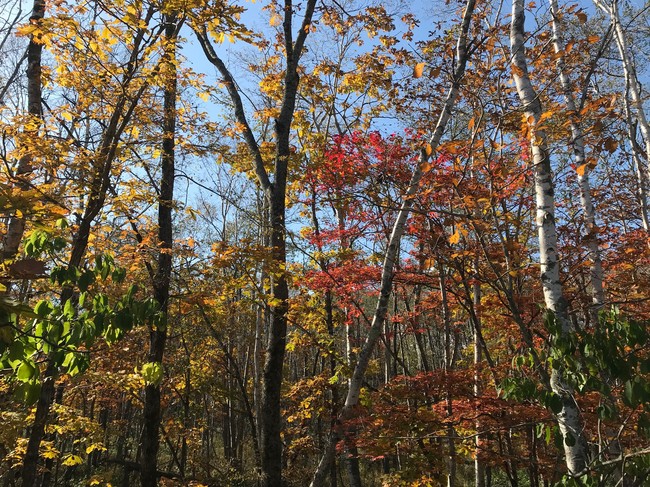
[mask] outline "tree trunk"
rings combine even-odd
[[[38,43],[32,34],[27,50],[27,106],[31,121],[35,123],[35,128],[29,129],[30,137],[38,138],[38,132],[42,123],[42,70],[41,66],[42,44]],[[25,230],[25,217],[14,216],[10,220],[7,231],[3,239],[2,258],[6,260],[14,258],[16,255]],[[25,177],[33,170],[31,151],[28,150],[19,160],[15,175],[18,180],[18,187],[23,190],[27,190],[31,187],[27,182],[20,179]],[[34,25],[40,25],[45,13],[45,0],[34,0],[30,22]]]
[[[56,370],[52,363],[48,363],[41,388],[34,420],[31,430],[25,457],[23,463],[22,479],[24,487],[36,487],[38,476],[39,447],[44,435],[50,408],[54,398]],[[37,43],[32,35],[28,46],[27,57],[28,65],[27,74],[28,108],[29,114],[41,123],[42,118],[41,89],[42,91],[41,68],[42,44]],[[25,225],[24,217],[13,217],[10,221],[3,243],[3,260],[10,259],[16,255],[24,233]],[[30,21],[38,25],[43,19],[45,11],[45,0],[35,0]],[[33,170],[31,164],[32,159],[28,152],[19,161],[16,176],[24,176]],[[28,189],[28,185],[24,182],[21,187]]]
[[[602,262],[599,241],[599,229],[596,222],[594,207],[592,201],[589,177],[590,169],[587,165],[585,153],[584,135],[580,121],[580,115],[575,102],[572,84],[566,72],[564,57],[564,44],[562,36],[562,27],[560,23],[560,14],[556,0],[550,0],[550,6],[552,18],[553,42],[554,49],[557,55],[557,66],[569,116],[574,160],[578,173],[578,182],[583,216],[586,226],[587,234],[584,239],[588,250],[590,265],[590,279],[592,299],[592,305],[589,315],[592,326],[597,326],[598,314],[604,303],[603,275]]]
[[[117,153],[118,142],[131,119],[137,103],[149,84],[144,82],[138,91],[129,97],[126,90],[133,78],[138,65],[136,61],[143,43],[148,24],[154,13],[154,9],[150,8],[144,20],[145,26],[139,29],[134,39],[132,52],[122,82],[122,93],[119,97],[103,135],[101,144],[94,159],[92,180],[89,187],[86,206],[77,232],[74,237],[68,265],[69,270],[79,267],[86,252],[93,221],[103,208],[110,181],[112,165]],[[34,423],[31,430],[23,468],[31,477],[38,468],[38,451],[43,437],[48,414],[54,397],[54,384],[58,371],[53,361],[54,349],[47,359],[47,367],[37,406]],[[59,302],[64,303],[73,297],[73,287],[63,287]],[[153,35],[146,39],[149,44],[156,41],[158,35]],[[30,487],[34,484],[23,482],[24,487]]]
[[[164,104],[161,161],[161,175],[158,211],[158,245],[160,249],[158,257],[158,267],[153,279],[154,297],[159,306],[158,316],[150,331],[148,362],[156,364],[162,368],[167,333],[171,270],[172,265],[173,223],[173,204],[175,151],[177,79],[176,56],[176,45],[178,22],[175,14],[165,15],[165,69]],[[145,385],[143,417],[141,471],[141,486],[146,487],[157,486],[157,457],[159,446],[159,434],[161,419],[161,408],[160,399],[161,395],[160,380]]]
[[[453,367],[453,350],[455,339],[452,343],[451,318],[449,308],[447,291],[446,276],[446,270],[443,263],[439,261],[438,269],[439,273],[439,282],[441,294],[441,308],[444,327],[444,367],[445,375],[449,374]],[[456,481],[457,464],[454,427],[450,424],[447,428],[447,463],[448,467],[447,480],[447,487],[455,487]],[[446,405],[447,415],[450,416],[453,414],[452,396],[449,387],[450,383],[447,377]]]
[[[481,396],[482,392],[481,387],[481,378],[479,373],[479,369],[482,358],[482,347],[480,331],[481,327],[479,313],[479,309],[481,301],[481,287],[477,278],[473,285],[473,306],[474,310],[472,317],[474,332],[473,336],[475,373],[474,374],[474,394],[477,399]],[[483,435],[480,435],[481,427],[481,422],[477,415],[476,425],[477,433],[475,440],[475,456],[474,465],[475,487],[485,487],[485,468],[480,458],[481,449],[484,441]],[[474,271],[478,275],[478,256],[474,263]]]
[[[253,156],[256,175],[269,203],[273,274],[271,278],[271,294],[273,301],[269,307],[271,316],[264,364],[261,396],[260,427],[260,441],[262,461],[262,486],[267,487],[280,487],[282,483],[282,446],[281,389],[286,343],[288,300],[288,286],[286,278],[286,240],[285,201],[289,159],[291,155],[290,138],[299,82],[298,66],[310,28],[317,0],[307,0],[305,8],[305,13],[294,43],[293,24],[294,10],[291,0],[286,0],[284,4],[283,32],[286,57],[283,97],[279,115],[275,121],[276,150],[274,164],[274,182],[270,179],[259,147],[245,113],[243,103],[234,79],[222,60],[216,53],[209,39],[205,25],[193,27],[206,57],[219,71],[234,107],[235,117],[242,127],[244,140]]]
[[[594,3],[606,14],[610,17],[614,36],[622,63],[627,92],[630,96],[632,104],[636,113],[636,116],[644,141],[647,162],[650,161],[650,125],[644,109],[644,102],[641,96],[641,84],[639,81],[634,61],[630,55],[625,32],[621,23],[620,15],[618,7],[618,0],[613,0],[608,4],[600,0],[594,0]]]
[[[555,210],[554,191],[549,150],[545,132],[537,127],[542,114],[542,106],[539,98],[532,85],[528,72],[524,42],[524,33],[525,13],[523,0],[513,0],[510,36],[514,80],[529,125],[535,185],[541,278],[546,307],[560,326],[562,337],[567,338],[574,333],[567,311],[567,303],[564,296],[559,274],[559,262],[557,250],[557,236],[555,224]],[[573,397],[571,386],[565,381],[563,369],[559,367],[551,372],[551,388],[562,400],[562,410],[557,416],[558,424],[564,440],[565,461],[570,474],[576,474],[585,469],[587,462],[587,446],[584,438],[579,409]]]

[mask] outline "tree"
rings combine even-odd
[[[173,207],[175,172],[176,101],[177,95],[177,69],[176,46],[179,30],[184,22],[173,12],[164,12],[164,48],[162,73],[164,77],[161,165],[161,177],[159,187],[158,216],[158,265],[155,273],[152,277],[154,294],[154,298],[158,305],[158,315],[151,325],[148,361],[144,366],[152,369],[151,378],[146,380],[143,418],[141,474],[142,487],[157,486],[157,458],[161,418],[160,387],[166,338],[169,319],[169,306],[172,264],[173,224]]]
[[[512,67],[516,86],[530,132],[532,162],[534,170],[537,213],[536,219],[539,235],[540,270],[545,302],[551,320],[557,320],[561,334],[560,339],[569,339],[574,332],[568,316],[566,299],[563,295],[559,272],[558,243],[556,229],[554,191],[549,147],[546,132],[538,127],[543,111],[538,95],[532,85],[528,71],[524,40],[525,11],[523,1],[513,0],[510,39],[512,55]],[[566,381],[562,366],[553,368],[550,380],[550,386],[561,399],[562,407],[557,416],[560,429],[564,439],[565,460],[570,474],[577,474],[583,471],[587,464],[587,445],[584,436],[578,406],[574,398],[572,388]]]
[[[470,52],[470,29],[475,3],[470,0],[465,8],[457,48],[457,56],[450,88],[440,114],[435,130],[426,147],[421,150],[420,158],[403,197],[399,211],[394,223],[383,262],[380,293],[376,308],[368,335],[358,356],[349,385],[345,403],[337,421],[342,422],[350,419],[358,402],[365,373],[367,369],[373,349],[382,331],[393,284],[394,270],[402,237],[411,208],[413,198],[420,187],[420,183],[434,148],[439,145],[456,100]],[[327,470],[332,461],[338,439],[337,431],[333,431],[328,440],[321,460],[310,485],[314,487],[323,485]]]
[[[240,124],[245,142],[254,160],[255,172],[267,199],[269,207],[270,243],[273,250],[273,260],[279,271],[271,278],[271,290],[274,300],[271,310],[271,318],[264,367],[261,415],[260,422],[263,482],[265,486],[278,486],[282,484],[281,397],[281,390],[286,343],[289,290],[285,273],[286,263],[286,229],[285,214],[287,179],[290,159],[292,155],[290,139],[299,83],[299,64],[312,23],[316,0],[308,0],[301,23],[294,40],[294,7],[291,1],[287,0],[282,7],[283,46],[286,64],[283,79],[283,90],[281,106],[274,124],[275,142],[275,153],[273,157],[273,181],[269,177],[261,151],[246,116],[241,96],[234,80],[228,69],[214,49],[205,25],[193,25],[195,32],[208,61],[214,65],[220,73],[234,107],[236,121]]]

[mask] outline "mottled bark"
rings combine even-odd
[[[568,316],[567,305],[560,279],[557,235],[555,223],[555,200],[550,157],[546,133],[538,126],[542,113],[542,104],[529,78],[524,41],[525,10],[523,0],[513,0],[510,37],[513,73],[517,91],[529,125],[535,186],[536,208],[536,219],[538,231],[541,280],[546,307],[554,316],[560,326],[562,337],[566,338],[574,333]],[[561,398],[562,408],[557,417],[559,427],[564,439],[565,460],[570,475],[580,472],[585,468],[587,461],[587,446],[584,438],[579,409],[574,399],[571,386],[566,382],[563,370],[558,368],[552,371],[550,384],[553,391]]]

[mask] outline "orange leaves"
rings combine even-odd
[[[413,70],[413,77],[418,78],[419,78],[423,75],[423,71],[425,66],[425,62],[421,62],[417,64],[416,65]]]
[[[460,242],[461,236],[460,232],[457,230],[456,230],[453,235],[450,236],[448,240],[451,245],[456,244]]]

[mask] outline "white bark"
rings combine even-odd
[[[510,34],[513,74],[519,97],[529,124],[533,163],[537,212],[536,219],[538,230],[541,279],[546,307],[555,317],[561,328],[562,337],[567,337],[574,333],[567,312],[567,303],[564,297],[559,274],[559,262],[557,250],[557,236],[555,222],[554,188],[546,132],[538,127],[542,112],[542,104],[529,78],[524,41],[524,27],[525,21],[524,0],[512,0],[512,18]],[[584,470],[587,463],[587,450],[582,428],[579,409],[573,397],[570,385],[566,383],[562,368],[552,370],[551,383],[552,390],[562,399],[562,410],[557,416],[559,428],[564,438],[565,461],[570,474],[576,474]]]
[[[589,177],[590,169],[586,164],[584,136],[573,92],[573,86],[566,72],[564,57],[564,43],[562,37],[562,27],[560,23],[560,13],[556,0],[550,0],[552,19],[553,41],[554,50],[558,54],[557,67],[563,92],[569,115],[574,161],[577,168],[583,167],[584,171],[578,173],[578,181],[581,205],[583,210],[583,215],[587,230],[585,241],[589,253],[590,265],[590,279],[593,306],[591,316],[594,325],[596,323],[598,312],[604,303],[603,276],[601,253],[599,248],[598,227],[596,223],[594,207],[592,201]]]
[[[594,0],[595,5],[609,16],[613,29],[613,33],[622,63],[626,85],[627,92],[630,98],[631,104],[634,109],[640,130],[643,137],[646,156],[646,160],[650,163],[650,125],[644,109],[643,102],[641,95],[641,85],[638,78],[634,61],[630,55],[625,32],[621,23],[620,15],[618,7],[618,0],[611,0],[611,3],[606,3],[600,0]],[[650,170],[649,165],[646,170]]]
[[[627,123],[628,137],[631,147],[630,147],[635,173],[637,179],[638,191],[637,191],[641,213],[642,224],[646,232],[650,232],[650,211],[648,208],[648,202],[647,187],[648,175],[644,171],[644,167],[640,155],[642,149],[638,147],[636,140],[636,127],[633,122],[632,115],[627,97],[625,97],[624,104]]]
[[[424,173],[423,168],[429,158],[426,149],[422,149],[417,167],[415,167],[392,230],[382,268],[380,294],[369,332],[361,350],[349,384],[346,400],[338,418],[338,424],[343,423],[352,416],[358,403],[364,377],[376,343],[380,336],[385,320],[391,292],[395,265],[399,257],[400,243],[412,205],[415,196],[420,188],[420,182]],[[469,30],[476,0],[469,0],[465,9],[457,47],[457,59],[451,86],[443,106],[435,129],[428,144],[434,149],[438,147],[456,101],[468,58],[468,42]],[[327,475],[329,466],[335,454],[335,448],[339,438],[334,430],[328,439],[322,457],[309,487],[323,487]]]

